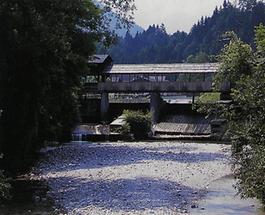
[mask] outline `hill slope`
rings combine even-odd
[[[136,34],[135,38],[128,34],[126,34],[125,38],[121,38],[117,44],[107,51],[113,58],[116,63],[168,63],[188,61],[189,62],[205,62],[214,60],[211,55],[217,55],[226,42],[222,37],[223,34],[228,31],[235,31],[242,40],[253,45],[254,31],[255,27],[261,23],[265,24],[265,4],[261,1],[257,2],[253,0],[251,5],[244,6],[240,5],[232,5],[230,2],[224,1],[223,6],[215,9],[211,17],[202,17],[200,21],[192,27],[190,33],[181,32],[177,32],[172,35],[167,34],[166,30],[163,24],[160,26],[151,25],[147,30]]]

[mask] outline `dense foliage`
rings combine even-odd
[[[151,117],[150,113],[146,113],[139,111],[128,111],[128,110],[123,113],[125,117],[126,123],[123,129],[127,131],[131,134],[133,135],[134,139],[139,140],[147,138],[151,130]]]
[[[232,152],[234,164],[234,170],[238,183],[238,187],[243,196],[250,197],[256,197],[265,204],[265,151],[265,27],[261,25],[256,28],[255,47],[255,51],[251,50],[250,46],[243,43],[240,39],[233,35],[230,42],[223,50],[219,58],[221,65],[216,81],[217,83],[229,79],[232,83],[233,88],[231,96],[232,100],[232,104],[209,104],[201,106],[201,111],[206,110],[213,117],[227,119],[226,135],[223,137],[229,137],[232,143]]]
[[[11,197],[10,191],[11,187],[9,180],[6,178],[3,172],[4,171],[0,171],[0,200],[3,199],[10,199]]]
[[[251,0],[243,0],[239,1],[239,4],[235,5],[225,0],[222,7],[215,9],[211,17],[202,17],[200,21],[193,26],[189,34],[179,31],[171,35],[167,34],[164,25],[158,26],[154,25],[149,27],[146,31],[139,33],[133,38],[131,35],[127,34],[125,38],[120,40],[116,46],[112,47],[109,51],[115,62],[116,63],[174,63],[187,61],[191,63],[197,62],[201,63],[215,61],[214,56],[218,54],[222,48],[227,42],[226,38],[221,37],[226,32],[233,31],[245,42],[254,46],[254,27],[261,23],[265,23],[265,4],[261,1]],[[100,52],[104,52],[107,50],[100,50]]]
[[[80,86],[80,74],[86,70],[86,64],[88,57],[95,52],[95,44],[100,41],[107,43],[112,41],[102,12],[91,0],[47,0],[43,1],[33,0],[0,0],[0,63],[1,67],[0,74],[0,141],[1,151],[4,155],[4,162],[3,167],[17,173],[18,168],[27,166],[34,156],[37,149],[42,146],[44,140],[63,141],[68,140],[74,123],[78,122],[78,97]],[[130,7],[130,0],[115,1],[109,0],[102,0],[108,9],[112,4],[117,11],[121,11],[119,15],[123,18]]]

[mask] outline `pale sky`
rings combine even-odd
[[[189,32],[193,24],[197,22],[202,16],[208,16],[212,15],[213,11],[217,5],[219,6],[223,4],[223,0],[135,0],[137,10],[134,15],[136,23],[145,29],[152,24],[159,24],[164,23],[166,27],[168,33],[173,33],[179,30]]]

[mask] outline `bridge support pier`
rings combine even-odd
[[[152,124],[156,124],[158,122],[159,118],[160,110],[161,100],[160,93],[156,92],[152,92],[154,93],[151,93],[150,110],[151,114],[151,118]]]
[[[101,94],[101,120],[102,122],[106,122],[108,119],[109,103],[109,94],[104,92],[104,93]]]
[[[195,93],[193,91],[192,96],[192,104],[196,103],[195,102]]]

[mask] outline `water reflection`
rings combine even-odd
[[[264,215],[265,213],[260,210],[261,206],[257,200],[251,199],[242,199],[237,195],[237,191],[234,187],[235,181],[232,176],[230,176],[217,180],[210,185],[209,190],[204,200],[200,201],[198,205],[199,207],[191,210],[191,215],[196,215],[200,214],[207,215]]]

